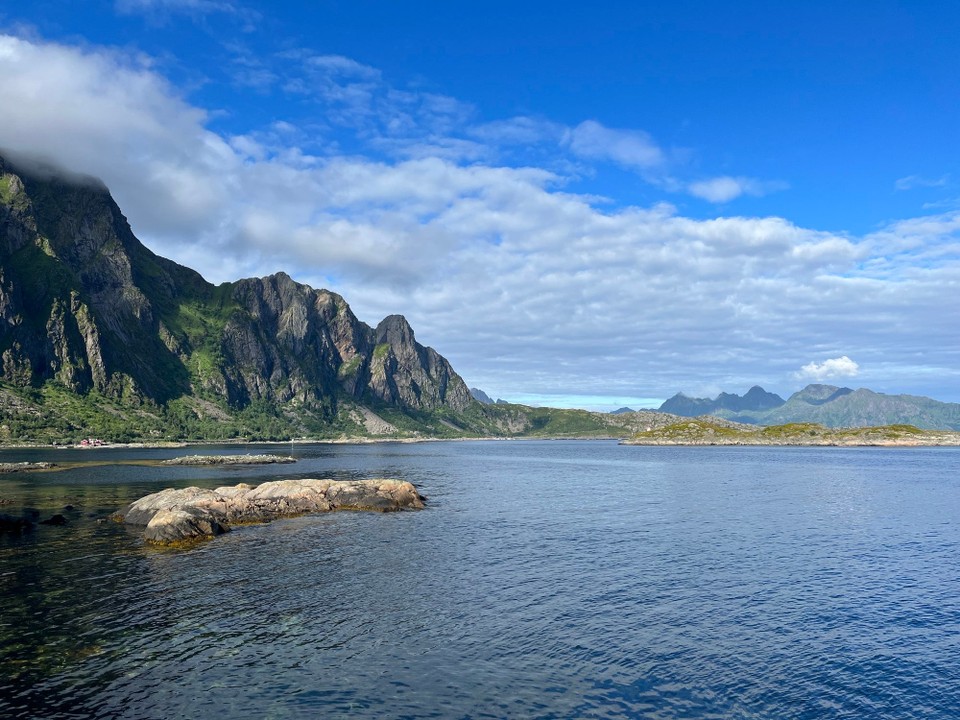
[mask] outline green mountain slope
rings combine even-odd
[[[941,429],[960,430],[960,404],[942,402],[924,397],[905,395],[887,395],[862,388],[855,390],[826,385],[809,386],[790,397],[784,405],[757,418],[760,423],[766,425],[800,422],[815,422],[832,428],[843,427],[867,427],[885,425],[912,425],[922,429]]]

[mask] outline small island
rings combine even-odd
[[[6,462],[0,463],[0,474],[13,473],[13,472],[47,470],[57,468],[55,463],[43,461],[38,462]]]
[[[253,465],[276,464],[289,464],[297,462],[295,458],[287,456],[280,456],[267,454],[253,455],[198,455],[184,456],[161,461],[160,465],[175,466],[207,466],[230,465]]]
[[[814,423],[792,423],[763,427],[731,422],[717,418],[701,416],[642,431],[621,441],[621,445],[682,445],[821,446],[865,447],[870,446],[891,447],[960,446],[960,431],[922,430],[914,426],[901,424],[855,428],[830,428]]]
[[[170,546],[187,546],[227,531],[234,525],[264,523],[279,518],[340,510],[364,510],[382,512],[423,508],[424,499],[410,482],[392,479],[339,481],[327,479],[296,479],[267,482],[255,487],[244,483],[212,489],[193,487],[164,490],[141,498],[119,513],[116,519],[130,525],[143,527],[146,541],[152,544]]]

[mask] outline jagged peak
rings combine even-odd
[[[264,278],[276,284],[294,284],[311,289],[306,284],[295,282],[290,275],[283,271],[278,271]]]
[[[411,344],[415,343],[415,338],[413,330],[409,323],[403,315],[396,314],[385,317],[378,325],[375,330],[377,344],[386,343],[392,346]]]

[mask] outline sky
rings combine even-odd
[[[960,141],[960,4],[927,2],[634,2],[558,3],[491,0],[479,3],[320,0],[277,4],[249,0],[35,0],[30,3],[0,2],[0,149],[44,158],[106,182],[137,236],[155,252],[194,268],[214,283],[284,271],[306,285],[336,291],[369,325],[394,312],[406,315],[421,342],[441,351],[470,386],[515,403],[602,409],[654,407],[677,392],[704,397],[760,385],[785,397],[813,381],[960,401]]]

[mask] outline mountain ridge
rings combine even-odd
[[[440,353],[417,342],[412,328],[402,316],[390,315],[373,328],[358,320],[342,296],[298,283],[284,273],[212,285],[196,272],[157,255],[140,243],[103,183],[91,178],[66,177],[47,169],[25,170],[0,154],[0,378],[12,388],[39,389],[51,382],[76,395],[96,395],[127,407],[168,406],[172,403],[212,402],[228,415],[258,404],[303,415],[302,428],[327,423],[363,426],[367,417],[381,408],[412,414],[437,411],[461,412],[474,403],[464,382]]]
[[[778,395],[766,392],[762,387],[754,385],[743,396],[722,392],[713,400],[702,398],[690,398],[682,393],[678,393],[660,405],[659,410],[682,416],[693,416],[715,414],[719,411],[728,411],[736,413],[747,411],[759,411],[774,408],[783,405],[785,401]]]
[[[724,399],[738,396],[721,393],[716,400],[692,398],[679,394],[661,404],[659,410],[686,417],[709,415],[743,423],[759,425],[778,425],[790,423],[817,423],[829,428],[852,427],[865,427],[906,424],[929,430],[939,429],[960,430],[960,404],[941,402],[930,398],[902,394],[888,395],[864,388],[854,389],[818,383],[806,386],[775,406],[746,408]],[[765,393],[759,386],[754,386],[750,392],[758,389]]]

